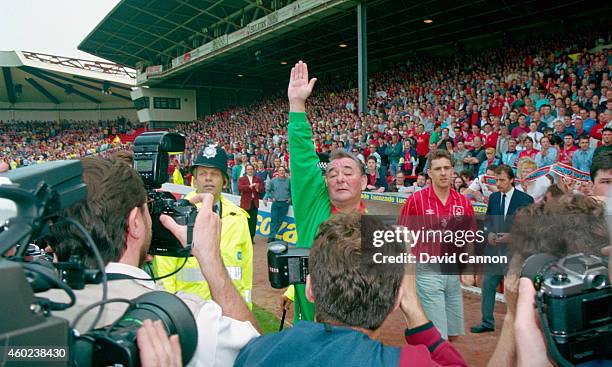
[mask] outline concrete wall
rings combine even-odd
[[[149,107],[137,111],[138,120],[142,122],[149,122],[163,125],[167,123],[188,122],[196,119],[196,93],[194,90],[182,89],[148,88],[137,88],[131,92],[132,101],[142,97],[149,97]],[[155,108],[154,101],[154,97],[176,98],[180,98],[180,109],[161,109]]]

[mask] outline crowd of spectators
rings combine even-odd
[[[516,170],[522,161],[528,167],[540,168],[560,162],[588,173],[593,155],[612,146],[612,131],[609,124],[612,111],[612,91],[610,81],[612,70],[612,51],[592,49],[600,35],[587,36],[571,35],[490,49],[473,54],[468,53],[449,58],[419,58],[371,76],[367,114],[358,112],[357,89],[342,88],[343,81],[328,87],[321,83],[309,102],[309,119],[312,123],[314,142],[318,153],[329,153],[336,149],[343,149],[356,155],[369,169],[371,179],[367,191],[418,191],[419,173],[428,173],[427,155],[430,150],[440,148],[450,150],[458,179],[469,170],[474,177],[482,177],[489,167],[505,162]],[[263,162],[265,168],[275,171],[274,161],[280,159],[282,165],[289,168],[290,153],[287,148],[287,109],[285,98],[281,96],[262,100],[249,106],[233,108],[178,127],[188,138],[185,164],[189,163],[193,153],[210,143],[222,145],[231,157],[245,157],[252,163]],[[467,193],[486,202],[486,191],[477,192],[464,181]],[[404,184],[397,187],[396,176],[399,171]],[[518,179],[524,179],[529,173],[518,171]],[[375,158],[376,170],[371,169],[370,159]]]
[[[74,159],[97,154],[107,156],[118,150],[129,149],[129,144],[125,144],[115,139],[120,134],[131,134],[145,125],[138,123],[134,123],[123,117],[118,117],[117,119],[96,121],[90,120],[26,121],[0,121],[0,160],[7,164],[13,169],[51,160]]]

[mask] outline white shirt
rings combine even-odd
[[[517,185],[515,188],[526,193],[534,198],[534,202],[538,202],[543,199],[547,190],[550,185],[550,180],[544,176],[538,178],[526,185],[525,189],[522,184]]]
[[[247,174],[246,178],[247,177],[249,181],[249,185],[253,184],[253,176],[248,176]],[[251,197],[252,195],[252,200],[254,197],[254,192],[252,192]]]
[[[213,301],[205,301],[196,295],[179,292],[175,294],[189,307],[195,319],[198,331],[198,341],[195,353],[187,366],[232,366],[239,352],[251,339],[260,336],[251,323],[247,321],[240,321],[224,316],[221,307]],[[127,280],[116,280],[108,282],[108,299],[115,298],[125,298],[132,299],[149,292],[164,289],[149,280]],[[77,300],[75,306],[63,311],[54,311],[52,314],[72,321],[79,312],[90,304],[101,300],[102,290],[102,284],[88,285],[82,290],[74,290]],[[103,314],[97,327],[109,325],[123,315],[127,307],[125,303],[110,303],[105,306]],[[106,272],[123,274],[138,278],[150,278],[148,274],[141,269],[127,264],[117,263],[109,263],[106,267]],[[49,298],[56,301],[67,302],[68,298],[62,290],[53,289],[46,292],[37,294],[37,296]],[[96,314],[95,310],[86,314],[77,326],[79,331],[83,332],[91,325]]]
[[[490,191],[489,187],[484,182],[484,176],[486,175],[480,175],[470,183],[468,189],[475,192],[480,192],[482,193],[484,197],[488,197],[491,195],[492,191]]]
[[[534,149],[540,150],[541,149],[540,140],[543,136],[544,135],[540,132],[536,131],[537,132],[530,132],[526,135],[533,139],[533,145]]]
[[[505,205],[503,209],[503,213],[504,217],[505,218],[508,212],[511,199],[515,189],[513,187],[506,193],[505,194]],[[502,192],[500,192],[502,196],[502,201],[504,193]]]

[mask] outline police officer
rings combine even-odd
[[[186,195],[185,199],[189,199],[198,193],[209,193],[213,195],[215,202],[214,209],[221,218],[221,256],[234,285],[251,308],[252,304],[251,298],[252,284],[253,258],[252,243],[247,220],[248,214],[221,194],[222,189],[229,181],[226,152],[221,147],[209,146],[203,149],[194,160],[191,170],[194,178],[194,185],[196,190]],[[195,257],[190,257],[183,268],[177,274],[161,280],[165,289],[170,292],[182,291],[198,295],[207,301],[211,296],[207,281],[202,277],[199,265]],[[184,262],[184,258],[154,256],[154,271],[157,276],[162,276],[176,270]]]

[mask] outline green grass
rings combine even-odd
[[[278,332],[280,323],[280,319],[276,315],[257,305],[253,303],[253,308],[252,310],[256,319],[261,327],[263,334],[267,334],[273,332]]]

